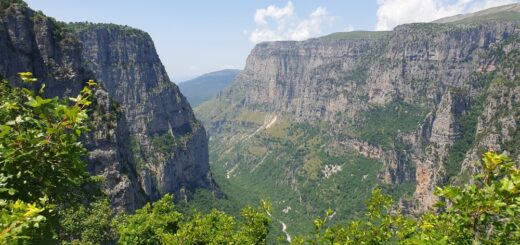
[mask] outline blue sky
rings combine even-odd
[[[257,42],[288,39],[301,40],[340,31],[361,30],[387,30],[404,23],[429,21],[454,14],[470,12],[493,6],[516,2],[520,0],[301,0],[285,1],[279,0],[189,0],[183,1],[169,0],[46,0],[26,0],[31,8],[42,11],[47,15],[66,22],[83,21],[124,24],[144,30],[152,36],[159,54],[170,76],[176,83],[204,73],[227,68],[235,68],[242,69],[248,54]]]

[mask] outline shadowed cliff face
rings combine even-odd
[[[176,86],[170,82],[154,48],[152,40],[146,33],[127,27],[112,25],[71,25],[63,24],[15,3],[1,14],[0,31],[0,74],[18,85],[16,73],[23,71],[30,71],[46,85],[46,93],[50,96],[75,96],[89,79],[97,80],[104,87],[96,92],[96,102],[92,111],[93,129],[85,138],[85,145],[89,151],[88,169],[91,174],[102,175],[106,178],[103,186],[117,209],[134,210],[142,206],[147,200],[154,200],[166,193],[174,193],[187,195],[196,188],[212,188],[208,165],[207,141],[204,128],[195,118],[189,105]]]
[[[399,26],[394,31],[352,38],[353,34],[342,34],[299,42],[269,42],[258,44],[247,59],[246,67],[228,88],[211,101],[198,107],[195,111],[208,128],[216,178],[225,183],[254,187],[259,184],[245,179],[251,172],[264,177],[277,172],[276,178],[269,179],[278,190],[287,193],[284,198],[266,189],[257,188],[260,194],[272,197],[281,210],[291,205],[293,212],[314,213],[322,204],[337,207],[351,200],[350,193],[360,191],[360,184],[346,183],[345,178],[362,176],[360,183],[369,184],[371,177],[377,175],[378,183],[401,200],[402,205],[420,211],[432,206],[436,200],[433,194],[434,187],[450,181],[461,181],[485,148],[496,144],[501,151],[507,144],[516,144],[518,115],[517,100],[508,93],[503,95],[498,91],[516,89],[518,83],[512,82],[507,85],[495,85],[502,75],[509,81],[517,81],[516,70],[508,67],[518,67],[516,52],[520,30],[520,22],[515,20],[457,24],[414,24]],[[358,173],[367,166],[366,158],[378,162],[375,172]],[[509,105],[511,116],[496,115],[495,108]],[[354,210],[338,210],[337,216],[349,216]],[[289,212],[277,214],[280,219],[294,219]],[[282,148],[280,155],[269,154],[275,147]],[[519,151],[507,149],[516,157]],[[228,147],[222,146],[224,142],[230,143]],[[355,165],[354,170],[345,170]],[[306,189],[314,185],[313,191]],[[325,202],[319,198],[330,198]]]
[[[171,83],[165,70],[156,52],[152,41],[148,34],[131,28],[109,25],[73,24],[82,45],[82,57],[87,61],[86,68],[94,72],[96,78],[105,85],[109,93],[120,103],[128,121],[131,139],[134,145],[134,155],[139,160],[138,169],[142,185],[147,194],[154,200],[159,198],[164,193],[172,193],[181,194],[181,189],[192,191],[196,188],[212,188],[208,164],[208,154],[206,134],[202,125],[196,120],[189,104],[176,85]]]

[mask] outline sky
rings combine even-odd
[[[255,44],[264,41],[289,40],[303,40],[336,32],[359,30],[390,30],[400,24],[415,22],[426,22],[448,16],[476,11],[495,6],[520,2],[520,0],[291,0],[171,0],[25,0],[31,8],[42,11],[47,15],[66,22],[86,21],[100,23],[113,23],[131,26],[148,32],[153,39],[158,53],[168,73],[174,82],[184,81],[202,74],[223,69],[242,69],[249,53]]]

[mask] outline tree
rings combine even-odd
[[[43,199],[38,203],[26,203],[20,200],[15,201],[11,200],[0,199],[0,244],[7,244],[8,242],[12,242],[23,239],[31,238],[25,234],[28,230],[39,227],[40,223],[45,222],[45,218],[41,213],[45,210],[44,208],[47,200]],[[8,195],[15,194],[16,190],[9,188],[5,188],[7,181],[7,177],[0,173],[0,194],[8,193]]]
[[[117,239],[117,234],[113,225],[112,222],[113,215],[109,200],[105,198],[106,199],[100,199],[88,204],[82,205],[72,205],[64,210],[60,210],[60,236],[59,240],[64,241],[70,241],[74,244],[113,244]]]
[[[76,98],[70,98],[71,102],[56,98],[44,98],[43,94],[45,87],[44,83],[38,91],[10,86],[6,80],[1,80],[0,85],[0,171],[2,178],[0,197],[0,203],[3,234],[17,233],[10,238],[25,238],[39,236],[51,236],[42,234],[43,229],[33,229],[34,233],[29,235],[27,228],[38,228],[40,223],[45,220],[50,230],[55,229],[58,224],[54,210],[59,205],[70,203],[79,187],[89,180],[84,159],[86,151],[79,140],[82,134],[87,131],[87,108],[91,103],[92,92],[91,88],[97,85],[91,80]],[[19,73],[21,79],[27,84],[35,84],[38,80],[29,72]],[[19,220],[21,212],[23,220]],[[25,233],[25,236],[15,235]]]
[[[174,233],[179,229],[179,225],[182,215],[174,210],[173,199],[172,195],[165,195],[163,198],[153,204],[149,203],[142,208],[138,210],[132,215],[127,215],[123,214],[115,220],[115,225],[119,234],[119,244],[161,244],[161,238],[168,233]]]
[[[115,219],[116,226],[120,237],[118,243],[123,244],[267,244],[266,239],[269,231],[269,227],[271,220],[268,214],[270,208],[270,204],[264,201],[259,208],[246,207],[242,211],[242,219],[238,221],[234,217],[217,210],[213,210],[207,214],[197,213],[192,217],[187,218],[175,210],[172,195],[165,195],[162,199],[152,204],[147,204],[141,209],[137,210],[135,214],[131,215],[122,215]]]
[[[450,186],[442,188],[437,188],[437,195],[445,199],[445,202],[439,202],[438,207],[442,210],[446,209],[439,219],[447,224],[449,229],[444,229],[447,236],[453,241],[457,243],[464,243],[464,241],[471,241],[489,244],[505,244],[513,241],[520,242],[520,169],[507,155],[488,152],[484,154],[482,161],[483,173],[474,176],[474,184],[468,184],[462,187]]]

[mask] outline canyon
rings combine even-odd
[[[481,154],[488,150],[506,153],[520,161],[519,98],[520,87],[517,74],[520,60],[520,4],[507,5],[471,14],[441,19],[432,23],[402,24],[391,31],[375,32],[358,31],[338,33],[302,41],[263,42],[256,45],[247,59],[245,68],[232,81],[219,87],[223,91],[203,97],[204,102],[193,109],[176,84],[170,81],[149,34],[131,27],[111,24],[64,23],[30,9],[21,1],[14,1],[0,15],[0,75],[15,85],[34,89],[44,83],[46,96],[66,98],[77,95],[90,78],[101,84],[95,91],[95,100],[90,113],[92,120],[91,131],[81,140],[89,152],[86,160],[88,173],[103,178],[102,189],[109,197],[113,210],[131,212],[170,193],[181,203],[189,207],[193,203],[219,208],[222,200],[232,212],[265,199],[272,201],[273,211],[268,215],[281,226],[269,236],[281,235],[287,239],[313,230],[311,219],[322,215],[326,208],[333,209],[332,223],[360,217],[365,210],[365,202],[377,187],[394,198],[406,213],[420,213],[430,209],[438,199],[434,194],[436,186],[467,183],[469,176],[477,172]],[[24,71],[32,72],[39,80],[38,85],[23,85],[16,73]]]
[[[451,183],[463,183],[478,167],[480,155],[487,150],[504,151],[518,160],[518,122],[519,118],[517,73],[520,24],[519,19],[520,5],[513,4],[451,19],[447,18],[433,23],[404,24],[388,32],[358,32],[337,33],[304,41],[261,42],[250,53],[244,69],[228,88],[219,93],[216,98],[197,107],[196,114],[205,124],[210,138],[210,163],[216,179],[226,195],[239,195],[244,203],[264,198],[272,200],[276,211],[272,215],[287,222],[289,234],[312,229],[301,225],[304,221],[317,216],[327,207],[335,209],[338,221],[358,216],[371,190],[379,186],[392,195],[407,212],[422,212],[431,208],[438,199],[434,194],[435,187]]]

